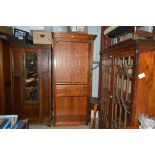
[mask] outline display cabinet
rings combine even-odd
[[[11,50],[11,55],[12,71],[11,69],[12,77],[12,95],[13,107],[14,113],[18,114],[20,118],[25,119],[23,118],[28,118],[31,124],[32,123],[41,123],[50,124],[51,122],[51,68],[51,47],[49,46],[34,46],[30,47],[26,46],[24,47],[12,47]]]
[[[99,114],[99,118],[100,128],[112,128],[116,129],[123,128],[139,128],[139,116],[144,114],[150,117],[155,117],[155,98],[154,94],[155,90],[155,40],[151,39],[129,39],[124,41],[120,42],[105,49],[102,52],[101,72],[102,76],[100,84],[101,88],[101,109]]]

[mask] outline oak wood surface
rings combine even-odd
[[[94,36],[92,35],[72,33],[54,33],[53,36],[54,41],[53,48],[53,95],[54,119],[54,126],[72,125],[87,124],[88,122],[88,99],[91,95],[92,85],[92,68],[93,48],[93,44]]]

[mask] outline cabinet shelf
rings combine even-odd
[[[155,28],[153,27],[137,26],[116,26],[114,27],[110,26],[106,28],[104,27],[102,27],[102,31],[103,37],[104,42],[102,46],[100,46],[105,48],[103,49],[102,47],[102,50],[106,49],[112,45],[116,44],[120,42],[122,42],[126,40],[133,39],[133,40],[142,39],[154,39],[155,37]]]
[[[108,33],[108,36],[113,38],[123,34],[132,30],[133,28],[133,26],[119,26],[115,28],[115,29]]]

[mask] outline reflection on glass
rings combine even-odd
[[[38,101],[38,79],[37,64],[37,54],[33,52],[25,52],[25,81],[26,101]]]

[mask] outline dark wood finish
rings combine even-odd
[[[4,84],[3,69],[3,52],[2,45],[2,41],[0,41],[0,113],[3,114],[5,113],[5,109],[4,96]]]
[[[37,123],[50,124],[51,122],[51,105],[50,107],[51,101],[51,95],[50,97],[51,91],[51,50],[50,46],[36,46],[34,47],[15,47],[17,48],[13,47],[11,49],[11,53],[12,61],[11,59],[12,65],[12,71],[11,69],[12,75],[12,98],[14,109],[14,113],[18,114],[20,118],[24,119],[27,118],[29,119],[30,123]],[[26,101],[25,98],[25,61],[24,56],[25,58],[25,52],[31,52],[36,53],[37,57],[37,61],[38,79],[38,92],[39,96],[38,101]]]
[[[75,33],[54,33],[53,36],[54,41],[53,48],[53,94],[52,92],[53,99],[54,121],[54,126],[75,125],[86,125],[88,122],[88,99],[91,95],[92,91],[92,71],[93,49],[93,45],[94,35],[81,34]]]
[[[102,53],[102,79],[100,84],[101,86],[101,109],[99,114],[100,122],[100,128],[138,128],[139,124],[138,118],[142,114],[147,115],[150,117],[155,117],[155,103],[154,105],[155,99],[154,95],[155,89],[155,81],[154,77],[155,67],[155,40],[127,40],[129,41],[124,41],[110,47]],[[142,79],[137,76],[142,73],[146,74]]]
[[[22,108],[21,107],[23,103],[23,89],[24,79],[24,75],[23,71],[24,67],[23,63],[24,59],[24,50],[22,49],[11,49],[11,74],[12,74],[11,78],[12,82],[11,80],[12,88],[12,95],[13,111],[14,113],[19,115],[20,116],[22,112]]]
[[[148,31],[137,30],[137,34],[139,37],[146,38],[153,38],[153,33],[147,32]]]
[[[101,65],[102,67],[102,50],[103,52],[106,47],[107,42],[111,43],[110,42],[110,40],[107,41],[104,34],[105,29],[109,27],[107,26],[101,26],[101,34],[100,49],[100,57],[99,72],[99,76],[98,91],[98,98],[102,97],[101,96],[101,85],[100,85],[102,77],[102,72],[101,74],[102,70],[101,72],[102,68]]]
[[[11,95],[11,84],[10,67],[10,54],[9,45],[5,42],[7,41],[0,40],[0,114],[11,114],[12,112]]]
[[[109,27],[110,26],[102,26],[101,29],[101,44],[100,48],[102,52],[106,47],[108,43],[109,45],[110,40],[108,39],[109,40],[105,40],[107,39],[105,35],[104,34],[105,29]]]

